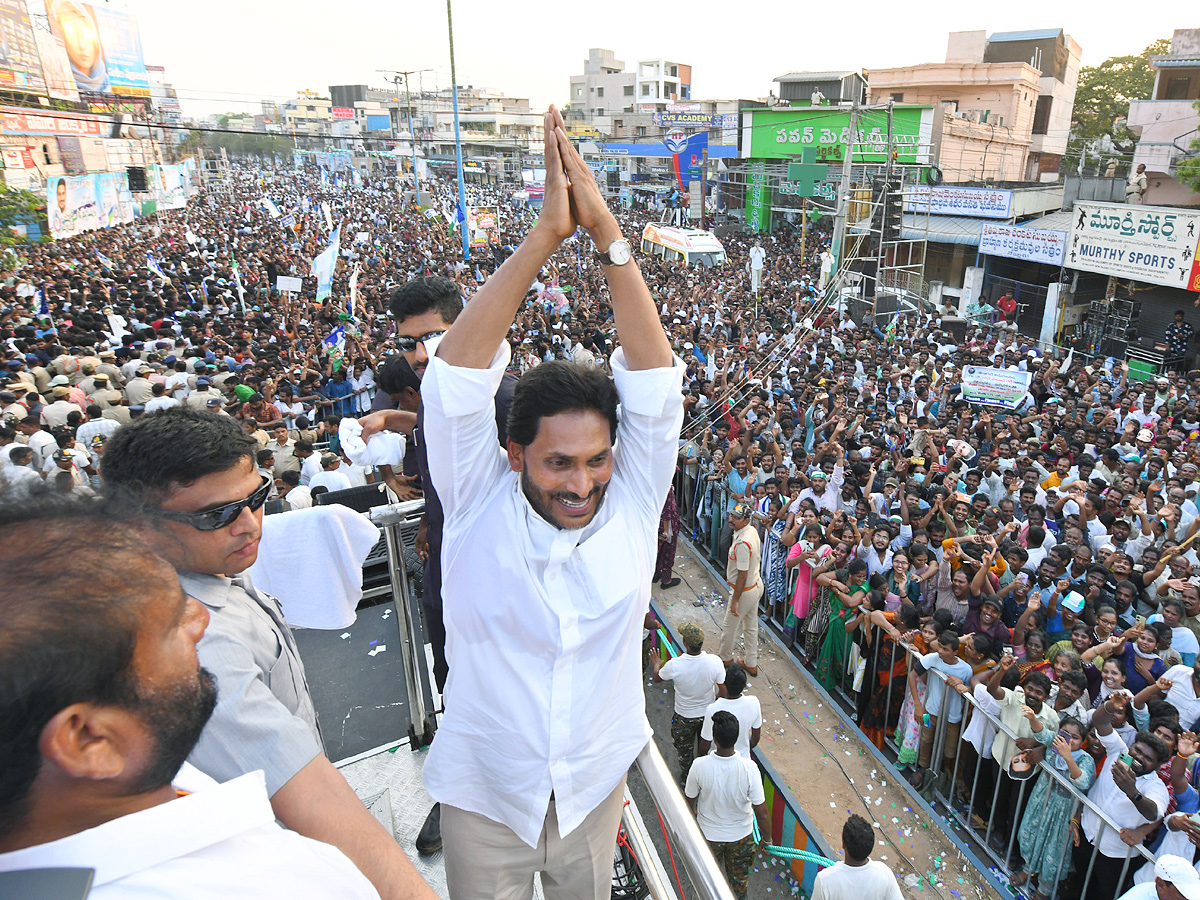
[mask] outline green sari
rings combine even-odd
[[[847,607],[836,592],[831,589],[828,591],[829,613],[829,622],[816,663],[816,676],[818,683],[828,691],[832,691],[840,682],[845,672],[847,655],[854,636],[845,630],[845,624],[856,613],[857,607]],[[867,583],[851,586],[849,594],[852,598],[857,593],[867,594]]]

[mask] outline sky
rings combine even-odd
[[[1152,25],[1157,16],[1132,16],[1111,0],[1085,7],[1062,3],[1059,10],[1042,16],[1022,4],[970,4],[955,0],[926,0],[915,8],[872,0],[768,16],[730,4],[700,0],[684,5],[613,0],[600,5],[526,0],[516,4],[452,0],[458,84],[492,88],[514,97],[528,97],[536,108],[567,101],[569,76],[581,73],[590,47],[610,48],[632,71],[635,60],[663,58],[693,66],[693,97],[700,99],[765,98],[773,78],[792,70],[867,69],[943,61],[949,31],[973,30],[1000,31],[1063,28],[1082,46],[1084,65],[1095,65],[1110,56],[1136,53],[1174,27],[1196,27],[1199,21]],[[195,116],[228,111],[254,112],[259,98],[282,100],[308,88],[325,95],[330,84],[385,85],[381,69],[433,70],[409,77],[411,85],[446,87],[451,81],[445,4],[397,0],[342,0],[336,3],[284,0],[110,0],[109,7],[129,11],[139,17],[145,62],[166,67],[167,79],[177,87],[185,114]],[[42,3],[30,0],[31,13]]]

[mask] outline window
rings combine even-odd
[[[599,86],[596,90],[596,94],[598,98],[604,97],[604,88]]]
[[[605,109],[602,107],[596,107],[594,110],[594,116],[605,116]]]
[[[634,85],[625,85],[623,88],[623,92],[624,96],[634,96]]]
[[[646,126],[642,125],[637,125],[639,126],[635,126],[635,136],[640,137],[646,136]]]
[[[1032,129],[1033,135],[1044,135],[1048,133],[1048,129],[1052,103],[1053,100],[1052,96],[1038,96]]]
[[[614,122],[614,127],[618,129],[622,128],[624,124],[622,119],[615,119]]]
[[[1190,76],[1175,76],[1170,78],[1166,90],[1165,100],[1176,100],[1189,99],[1189,92],[1191,80]]]
[[[672,77],[678,77],[678,66],[671,66],[668,74]]]
[[[581,87],[577,87],[575,93],[576,97],[581,98],[583,93],[583,88]]]
[[[891,93],[890,98],[893,102],[899,103],[904,101],[904,95],[901,91],[900,93]]]

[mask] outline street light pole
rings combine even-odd
[[[451,0],[446,0],[452,88],[452,100],[455,137],[459,208],[457,214],[463,218],[459,225],[462,235],[464,261],[469,258],[470,250],[465,196],[457,85],[455,62]]]

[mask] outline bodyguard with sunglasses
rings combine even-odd
[[[147,542],[176,568],[184,591],[207,608],[211,622],[197,649],[201,664],[216,676],[220,694],[216,709],[188,761],[220,782],[262,769],[275,816],[292,831],[339,847],[386,898],[434,898],[392,836],[373,818],[323,752],[318,723],[299,654],[277,600],[256,590],[244,573],[258,557],[262,511],[271,483],[255,470],[257,443],[231,418],[183,407],[165,410],[122,427],[108,440],[102,468],[106,489],[115,501],[135,504],[147,524]]]

